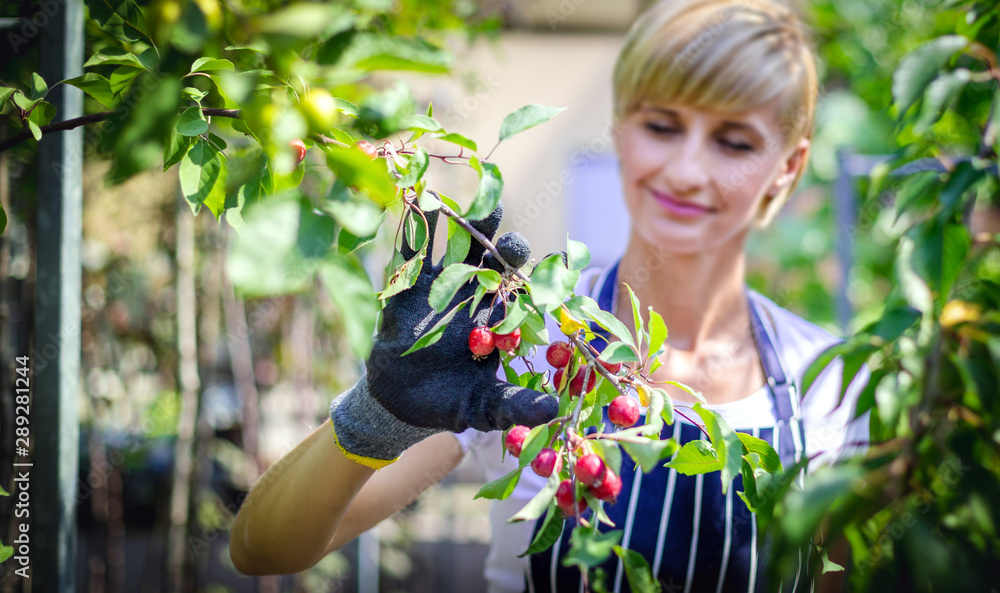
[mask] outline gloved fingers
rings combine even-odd
[[[427,252],[422,267],[426,269],[433,265],[433,248],[436,228],[439,214],[439,210],[435,210],[431,211],[425,211],[424,214],[427,221]]]
[[[492,240],[499,226],[503,216],[504,209],[502,200],[490,215],[480,220],[469,222],[473,227],[485,235],[487,239]],[[480,242],[473,238],[467,255],[464,261],[465,264],[476,266],[480,264],[485,249]]]
[[[479,396],[479,416],[476,428],[483,431],[496,430],[505,430],[515,423],[531,427],[551,421],[558,413],[558,400],[555,396],[511,384],[494,378],[493,382]]]

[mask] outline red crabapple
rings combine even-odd
[[[501,334],[493,333],[493,341],[497,349],[507,352],[513,352],[519,346],[521,338],[521,333],[520,328],[516,328],[513,332],[506,334]]]
[[[607,470],[604,478],[599,485],[589,487],[590,493],[599,499],[610,503],[614,503],[622,488],[622,482],[621,478],[609,469]]]
[[[549,364],[555,368],[565,368],[570,361],[573,353],[573,350],[569,344],[565,342],[554,342],[547,347],[546,354],[546,359]]]
[[[475,356],[485,356],[491,353],[495,347],[493,334],[487,327],[476,327],[471,330],[469,335],[468,342],[469,347]]]
[[[577,460],[574,469],[576,477],[584,484],[588,486],[594,485],[604,479],[607,469],[603,459],[596,454],[591,453],[584,455]]]
[[[586,366],[581,366],[570,383],[570,392],[571,396],[576,396],[590,391],[596,385],[596,371],[591,370]],[[584,381],[586,375],[586,386]]]
[[[576,499],[575,489],[572,480],[566,479],[561,482],[556,491],[555,498],[557,505],[566,516],[572,516],[579,512],[583,512],[587,507],[586,501],[582,498]]]
[[[608,409],[608,415],[611,422],[617,426],[623,428],[632,426],[638,421],[640,414],[639,404],[632,398],[624,395],[620,395],[611,402]]]
[[[302,162],[305,158],[307,149],[303,141],[299,139],[295,139],[288,144],[295,150],[296,158],[296,165]]]
[[[557,451],[548,447],[541,450],[531,464],[532,469],[540,476],[545,477],[549,477],[552,473],[560,471],[562,466],[561,458]]]
[[[505,448],[513,455],[518,458],[520,455],[524,441],[530,431],[528,427],[521,425],[514,425],[507,433],[504,444]]]

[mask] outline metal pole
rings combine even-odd
[[[856,230],[856,220],[857,208],[854,195],[855,181],[847,162],[850,157],[846,149],[841,148],[837,150],[838,173],[834,186],[834,206],[837,231],[835,237],[836,254],[840,271],[840,282],[837,292],[835,306],[837,317],[843,331],[847,331],[853,312],[848,293],[852,260],[852,244]]]
[[[80,367],[81,237],[83,130],[79,128],[43,137],[39,143],[38,176],[38,233],[34,351],[31,362],[34,371],[31,431],[34,449],[31,471],[31,590],[36,592],[73,593],[76,589],[76,503],[79,430],[77,412]],[[83,74],[83,0],[66,0],[43,4],[36,17],[47,21],[41,28],[40,74],[50,87],[62,80]],[[82,93],[76,88],[60,84],[45,98],[57,108],[57,122],[82,116]]]

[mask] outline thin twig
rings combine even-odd
[[[45,125],[40,128],[43,136],[50,133],[69,130],[88,124],[104,121],[111,118],[116,112],[109,111],[86,115],[57,123]],[[0,153],[32,137],[30,130],[26,127],[22,131],[0,143]],[[235,118],[240,118],[240,109],[202,108],[203,115]]]
[[[622,395],[627,395],[627,390],[622,385],[620,380],[603,366],[589,350],[589,344],[576,334],[568,336],[578,350],[580,350],[587,362],[593,365],[595,369],[613,384]]]

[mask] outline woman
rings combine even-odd
[[[609,269],[585,271],[575,293],[590,295],[630,328],[634,322],[624,283],[665,318],[670,334],[655,380],[671,379],[696,386],[732,427],[772,442],[787,466],[805,454],[821,462],[843,454],[844,444],[867,441],[867,419],[850,420],[865,372],[849,388],[842,407],[838,366],[830,366],[804,396],[795,390],[810,362],[836,338],[745,287],[744,248],[750,228],[767,224],[791,193],[806,164],[817,91],[814,57],[802,25],[788,9],[768,0],[668,0],[651,7],[634,25],[616,64],[614,79],[616,137],[625,201],[633,223],[622,259]],[[250,575],[301,571],[402,507],[449,472],[469,449],[477,451],[491,480],[517,466],[512,457],[501,463],[498,430],[516,423],[533,425],[554,417],[553,398],[496,380],[496,359],[470,361],[465,340],[471,326],[492,321],[482,304],[470,321],[458,314],[439,344],[404,357],[399,356],[428,323],[427,290],[438,269],[427,265],[416,286],[389,303],[365,378],[331,404],[332,425],[321,427],[261,478],[238,515],[230,538],[235,566]],[[623,467],[624,488],[616,504],[605,507],[618,528],[624,529],[623,545],[642,552],[667,591],[765,590],[756,521],[730,489],[722,496],[718,474],[687,478],[663,467],[643,476]],[[551,550],[527,559],[516,557],[528,547],[535,525],[505,522],[545,481],[526,470],[512,497],[493,506],[493,542],[485,571],[492,591],[579,591],[579,570],[563,568],[558,559],[568,548],[569,529]],[[684,442],[698,437],[698,428],[680,419],[664,431]],[[613,559],[604,567],[611,590],[628,590],[619,565]],[[804,591],[809,585],[803,556],[800,571],[784,585]],[[694,401],[686,392],[669,391],[678,408]],[[497,214],[479,224],[490,237],[500,222]],[[466,262],[478,264],[483,250],[473,247]]]

